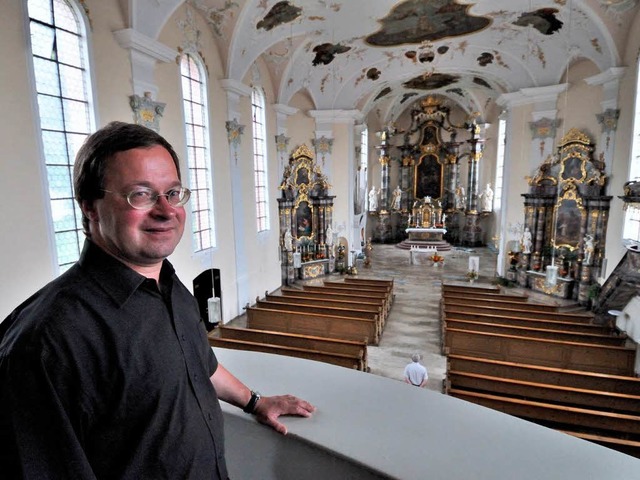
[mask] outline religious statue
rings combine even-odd
[[[325,244],[331,249],[334,243],[334,233],[332,228],[330,224],[326,229],[325,238]]]
[[[455,208],[458,210],[465,210],[466,196],[464,188],[460,185],[456,187],[455,192]]]
[[[369,211],[377,211],[378,205],[378,196],[379,190],[376,189],[375,186],[372,186],[370,191],[369,192],[368,197]]]
[[[284,235],[284,246],[285,250],[289,252],[293,250],[293,243],[292,245],[293,240],[291,232],[288,228]]]
[[[591,264],[592,256],[594,251],[595,245],[593,235],[587,234],[584,238],[584,264],[587,265]]]
[[[485,190],[480,194],[482,205],[482,210],[480,211],[487,212],[491,212],[493,209],[493,201],[494,193],[491,188],[491,184],[487,183]]]
[[[532,241],[532,236],[529,227],[525,227],[522,238],[522,243],[523,253],[527,254],[531,253]]]
[[[401,206],[401,202],[402,192],[398,184],[394,190],[392,194],[392,210],[400,210]]]

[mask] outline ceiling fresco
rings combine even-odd
[[[631,23],[638,9],[639,0],[478,0],[472,3],[453,0],[187,0],[188,4],[203,15],[210,27],[226,67],[226,78],[245,81],[254,62],[264,62],[274,85],[277,103],[288,104],[296,93],[303,92],[312,99],[315,109],[357,109],[365,114],[374,110],[386,117],[395,116],[428,94],[440,94],[451,99],[467,111],[482,111],[502,94],[526,88],[556,85],[561,82],[569,63],[588,59],[602,72],[619,65]]]

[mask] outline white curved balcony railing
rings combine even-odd
[[[636,480],[640,478],[640,460],[604,447],[480,406],[425,389],[419,389],[398,381],[327,364],[275,355],[215,348],[215,352],[221,363],[249,386],[267,395],[289,393],[302,397],[317,406],[317,411],[311,419],[291,417],[283,419],[289,430],[288,436],[281,436],[234,407],[224,404],[227,457],[231,479],[253,480],[329,480],[390,478],[406,480],[444,479],[449,480],[585,480]]]

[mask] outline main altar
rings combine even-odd
[[[306,145],[302,145],[293,152],[285,169],[280,186],[281,196],[278,200],[280,233],[280,254],[283,286],[293,283],[298,279],[309,279],[324,275],[334,271],[336,263],[335,239],[332,227],[333,203],[335,196],[328,195],[329,185],[319,165],[315,163],[313,154]]]
[[[444,238],[448,230],[443,225],[446,216],[443,212],[442,205],[440,200],[432,200],[431,197],[427,196],[422,199],[414,202],[411,212],[408,218],[408,227],[404,230],[408,238],[401,241],[396,247],[404,249],[431,247],[440,252],[450,250],[451,246]]]

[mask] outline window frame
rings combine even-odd
[[[640,56],[636,61],[636,90],[634,102],[634,111],[630,150],[630,161],[628,167],[627,180],[640,180]],[[627,241],[640,242],[640,209],[633,206],[627,206],[624,213],[622,236],[623,242]]]
[[[210,126],[208,111],[209,107],[207,76],[203,61],[198,54],[191,52],[183,52],[179,64],[181,99],[184,126],[188,185],[192,193],[190,202],[191,234],[193,250],[196,254],[216,248],[216,224],[215,205],[213,195],[213,185],[214,175],[209,134]],[[197,79],[185,75],[183,71],[183,61],[193,62],[198,73]],[[194,80],[199,86],[200,98],[195,101],[191,92],[185,92],[185,80],[190,84]],[[201,113],[201,123],[190,122],[188,116],[188,110],[191,120],[198,109]],[[205,186],[200,186],[199,181],[204,179]],[[202,152],[200,156],[194,153]],[[185,182],[185,174],[182,181]],[[201,207],[204,202],[204,208]]]
[[[268,158],[266,128],[266,103],[265,94],[262,87],[254,86],[252,89],[251,100],[253,157],[254,163],[253,167],[254,175],[254,190],[256,205],[256,225],[257,233],[267,232],[271,229],[268,176]],[[259,119],[255,118],[259,115]]]
[[[23,2],[24,31],[26,36],[31,99],[33,103],[35,128],[38,133],[37,140],[40,157],[39,163],[46,208],[47,229],[51,253],[52,268],[56,276],[70,268],[79,258],[85,239],[82,223],[82,212],[75,199],[75,193],[73,189],[73,168],[77,151],[83,142],[96,128],[97,121],[95,107],[95,78],[92,57],[92,44],[90,22],[82,5],[76,0],[30,0],[36,3],[46,4],[52,16],[51,23],[31,16],[29,2]],[[64,61],[68,55],[58,55],[58,42],[63,33],[77,37],[79,50],[78,65]],[[35,52],[47,46],[37,45],[34,51],[33,37],[37,34],[34,24],[55,30],[51,47],[52,55],[48,58]],[[55,69],[55,81],[58,92],[53,93],[38,89],[46,83],[40,75],[47,72],[37,69],[37,59],[47,62],[52,61]],[[58,203],[66,203],[71,206],[71,216],[75,227],[57,230],[56,212]],[[60,126],[49,125],[41,113],[41,102],[45,98],[55,101],[60,107],[60,116],[53,121]],[[54,3],[64,3],[74,16],[76,30],[71,30],[56,19]],[[80,129],[72,130],[66,116],[70,116],[72,111],[64,109],[74,103],[82,105],[83,124]],[[82,98],[66,95],[73,84],[70,72],[78,72],[82,83]],[[61,250],[65,247],[65,243],[58,243],[58,237],[69,233],[75,237],[72,247],[72,252],[62,259]],[[62,173],[64,186],[55,186],[52,181],[56,169],[67,170],[66,176]],[[52,139],[57,135],[63,139],[58,151],[45,138],[50,135]],[[56,196],[51,194],[56,189],[70,188],[71,196],[65,195]],[[56,152],[61,162],[49,162]],[[60,70],[68,72],[66,85]]]

